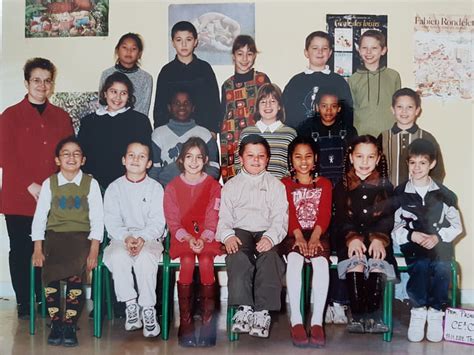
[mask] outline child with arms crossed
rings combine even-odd
[[[51,319],[51,331],[47,341],[49,345],[63,345],[67,347],[77,346],[76,325],[83,303],[84,297],[82,285],[86,272],[96,267],[99,247],[103,234],[103,215],[102,198],[99,186],[96,180],[81,171],[81,167],[86,161],[77,139],[72,136],[59,142],[57,146],[55,162],[59,167],[59,172],[43,182],[33,221],[31,238],[34,242],[34,249],[32,260],[34,266],[42,267],[42,277],[45,288],[47,308]],[[65,280],[67,284],[65,311],[62,319],[60,301],[60,280]]]
[[[125,175],[112,182],[106,190],[104,198],[104,220],[112,243],[104,250],[104,263],[113,274],[115,291],[118,302],[126,302],[126,318],[125,327],[127,331],[143,328],[143,336],[148,337],[157,337],[160,332],[160,327],[157,322],[155,309],[156,299],[155,288],[156,290],[158,264],[163,248],[161,241],[163,237],[165,222],[163,211],[163,190],[160,184],[147,176],[147,169],[151,168],[150,148],[147,142],[140,142],[136,141],[129,144],[123,157],[122,162],[126,170]],[[138,302],[133,280],[132,268],[135,275],[138,291]]]
[[[180,314],[180,323],[178,333],[179,344],[185,347],[202,346],[214,346],[216,342],[216,332],[213,317],[215,306],[215,281],[213,261],[215,256],[221,254],[221,244],[214,239],[217,225],[221,186],[215,179],[204,172],[204,167],[209,163],[207,144],[201,138],[193,137],[184,143],[177,161],[177,165],[182,173],[176,177],[165,187],[164,208],[166,220],[171,232],[170,258],[180,257],[180,271],[178,283],[178,295]],[[202,324],[198,343],[195,338],[192,310],[193,302],[193,275],[196,257],[199,262]]]
[[[268,142],[259,135],[249,135],[240,142],[239,154],[243,167],[241,172],[225,184],[222,190],[222,197],[216,238],[224,243],[227,251],[226,263],[228,275],[229,305],[239,307],[233,318],[232,331],[259,337],[268,337],[271,320],[269,312],[279,310],[281,306],[280,296],[284,265],[275,248],[286,236],[288,224],[288,206],[284,186],[280,181],[265,170],[269,160],[270,150]]]

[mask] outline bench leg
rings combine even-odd
[[[112,312],[112,307],[111,286],[111,278],[112,276],[108,268],[105,267],[103,271],[104,275],[103,277],[105,286],[105,298],[107,306],[107,318],[109,321],[113,319]]]
[[[454,260],[452,260],[451,263],[452,282],[451,299],[451,306],[456,308],[457,304],[457,294],[458,286],[457,267],[457,262]]]
[[[393,330],[393,293],[394,285],[393,281],[387,281],[385,287],[383,301],[384,299],[383,310],[383,319],[384,323],[388,326],[389,331],[383,334],[383,340],[389,342],[392,340]]]
[[[35,269],[33,265],[34,264],[31,264],[30,271],[30,310],[29,327],[29,331],[30,335],[34,335],[35,333],[35,316],[36,318],[35,307],[36,300],[35,293]]]
[[[170,271],[170,266],[165,262],[163,266],[163,273],[162,296],[162,340],[168,340],[169,338],[170,321],[169,320],[170,317],[169,312],[169,305]]]
[[[95,284],[94,287],[94,336],[101,339],[102,331],[102,302],[103,304],[102,295],[102,279],[103,273],[102,266],[103,265],[99,264],[94,271],[95,272],[94,279]]]
[[[227,328],[228,338],[230,342],[236,341],[239,340],[239,334],[231,331],[232,323],[232,319],[235,314],[236,310],[236,307],[234,306],[229,306],[228,304],[227,309]]]

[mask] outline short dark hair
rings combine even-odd
[[[44,58],[37,57],[30,59],[25,63],[25,64],[23,68],[24,74],[24,80],[29,81],[31,77],[31,73],[33,70],[38,68],[41,69],[49,71],[51,74],[51,78],[54,82],[56,74],[56,68],[54,64],[49,60]]]
[[[368,30],[364,32],[361,36],[359,40],[359,45],[361,44],[364,37],[370,37],[376,39],[380,44],[382,48],[385,48],[387,44],[386,41],[386,37],[383,32],[382,32],[379,30],[375,30],[371,29],[373,30]]]
[[[150,142],[144,140],[138,139],[133,139],[127,144],[123,154],[124,158],[125,157],[127,153],[130,146],[130,145],[135,144],[139,144],[147,148],[148,152],[148,160],[154,160],[152,159],[153,157],[152,150]]]
[[[116,71],[107,77],[100,91],[99,96],[99,103],[102,105],[107,105],[105,94],[110,87],[116,82],[124,84],[127,88],[128,94],[128,99],[126,105],[128,107],[133,108],[136,101],[134,94],[134,88],[133,84],[126,74]]]
[[[265,83],[258,89],[256,103],[256,110],[254,118],[256,122],[261,119],[261,116],[258,108],[260,101],[269,96],[273,96],[277,101],[280,106],[280,109],[277,114],[277,120],[284,122],[286,118],[281,89],[277,85],[273,83]]]
[[[411,158],[417,156],[423,156],[428,157],[430,163],[437,159],[437,150],[434,144],[430,141],[422,138],[418,138],[413,141],[407,148],[407,162]]]
[[[314,31],[307,36],[305,40],[305,49],[308,50],[311,42],[314,39],[312,38],[318,37],[323,38],[327,40],[330,48],[332,51],[333,47],[333,40],[331,36],[327,33],[323,31]]]
[[[196,40],[198,37],[197,31],[195,27],[191,22],[187,21],[181,21],[174,24],[171,31],[171,38],[173,41],[175,34],[179,31],[187,31],[191,33]]]
[[[69,143],[73,143],[77,145],[80,149],[82,153],[83,151],[82,147],[78,139],[73,135],[71,135],[59,141],[55,149],[55,156],[58,157],[59,157],[61,151],[65,145]]]
[[[176,161],[176,163],[180,171],[183,172],[185,171],[183,162],[187,153],[191,148],[196,147],[199,149],[205,160],[207,160],[206,165],[209,163],[208,159],[209,155],[209,151],[207,145],[202,138],[198,137],[191,137],[185,142],[181,148],[179,155]]]
[[[332,96],[336,97],[338,101],[338,105],[341,106],[341,101],[338,94],[335,90],[326,88],[327,89],[320,89],[317,93],[315,103],[318,105],[323,96]]]
[[[121,36],[116,46],[115,47],[116,54],[118,50],[125,40],[130,39],[134,41],[140,53],[142,53],[144,49],[143,41],[140,35],[136,33],[132,33],[130,32]]]
[[[395,107],[397,99],[402,96],[407,96],[412,98],[415,102],[415,104],[417,108],[421,107],[421,100],[420,96],[417,92],[410,88],[405,87],[405,88],[398,89],[393,95],[392,98],[392,107]]]
[[[173,90],[171,92],[168,99],[168,103],[170,106],[177,95],[177,94],[182,93],[187,94],[192,104],[194,105],[194,100],[193,95],[190,89],[188,88],[183,87],[181,88],[176,88]]]
[[[255,54],[259,53],[258,52],[255,41],[251,36],[247,35],[240,35],[235,38],[235,39],[233,43],[232,50],[232,54],[235,54],[236,51],[246,46],[248,46],[249,50]]]
[[[257,144],[261,144],[265,147],[266,152],[269,159],[271,155],[270,146],[267,140],[263,137],[257,134],[251,134],[249,135],[244,137],[241,141],[239,147],[239,153],[238,151],[239,156],[243,156],[244,150],[245,152],[245,147],[250,144],[256,145]]]

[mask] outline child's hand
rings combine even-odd
[[[348,254],[349,258],[353,258],[351,257],[356,256],[361,259],[365,253],[367,249],[366,247],[362,241],[356,238],[351,241],[348,246]]]
[[[431,249],[435,247],[439,242],[439,238],[435,235],[429,235],[425,234],[424,240],[420,243],[421,246],[427,249]]]
[[[301,238],[295,237],[295,241],[294,245],[292,249],[300,248],[299,249],[300,253],[305,256],[308,256],[309,253],[308,244],[304,238]]]
[[[203,240],[199,238],[191,238],[190,241],[190,246],[191,250],[197,254],[198,254],[203,250],[204,246],[204,240]]]
[[[33,266],[38,267],[42,267],[45,260],[45,257],[42,251],[43,250],[34,250],[33,254],[32,255],[32,262]]]
[[[373,239],[369,246],[369,254],[373,259],[377,259],[384,260],[386,256],[386,251],[382,241],[381,241],[377,239]]]
[[[38,201],[40,192],[41,190],[41,185],[40,185],[36,183],[31,183],[27,188],[27,190],[35,200],[36,201]]]
[[[260,253],[266,252],[270,250],[271,249],[273,245],[271,241],[267,236],[263,236],[260,240],[260,241],[256,243],[256,251]]]
[[[243,245],[242,244],[241,240],[237,237],[235,236],[230,236],[225,242],[225,247],[228,254],[231,254],[236,253],[239,249],[239,245]]]
[[[91,241],[91,245],[89,254],[87,258],[87,271],[90,271],[97,267],[97,262],[99,251],[99,247],[100,243],[99,241],[95,239]]]
[[[145,243],[144,239],[140,237],[134,239],[137,240],[132,248],[132,256],[136,256],[139,255]]]
[[[324,248],[321,243],[319,238],[314,238],[312,237],[309,241],[308,243],[309,255],[307,256],[311,257],[317,254],[319,250],[324,252]]]
[[[417,244],[422,245],[422,243],[427,235],[423,233],[415,231],[416,232],[412,232],[411,238],[412,242],[413,242]]]

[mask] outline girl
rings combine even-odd
[[[180,322],[178,334],[179,344],[184,347],[203,346],[214,346],[216,341],[216,332],[213,317],[215,305],[215,283],[213,261],[214,257],[221,254],[221,244],[214,240],[217,225],[220,200],[220,185],[215,179],[202,171],[208,162],[208,151],[207,146],[201,138],[193,137],[184,143],[178,158],[177,162],[182,174],[176,177],[165,187],[164,209],[166,220],[171,232],[171,246],[169,251],[171,258],[180,257],[180,271],[178,283],[178,294],[180,314]],[[192,313],[193,297],[193,274],[196,256],[198,258],[201,283],[200,288],[202,320],[202,325],[198,342],[195,338]]]
[[[390,236],[394,223],[394,209],[391,200],[393,189],[387,177],[387,166],[385,158],[375,138],[369,135],[363,135],[355,139],[349,147],[345,159],[345,166],[343,180],[337,184],[334,191],[336,236],[337,240],[338,270],[340,279],[346,279],[352,313],[352,318],[348,325],[349,332],[360,333],[380,333],[388,331],[388,327],[383,323],[380,314],[380,305],[383,294],[385,278],[394,279],[396,267]]]
[[[286,281],[291,312],[291,335],[294,346],[302,347],[308,344],[313,347],[322,347],[325,343],[325,338],[322,326],[322,317],[325,305],[329,282],[329,258],[330,254],[329,239],[326,233],[331,216],[332,183],[326,178],[317,176],[316,169],[317,149],[313,139],[309,137],[297,136],[288,147],[289,163],[291,176],[283,178],[281,182],[285,185],[289,207],[289,221],[288,236],[282,244],[283,253],[287,255],[287,264]],[[301,288],[301,272],[305,258],[310,260],[313,267],[312,294],[313,311],[311,319],[311,337],[308,339],[300,310]]]
[[[133,84],[125,74],[116,72],[108,76],[100,92],[100,97],[99,101],[102,106],[95,112],[83,118],[78,134],[78,138],[88,158],[84,166],[84,171],[93,175],[105,190],[112,181],[125,174],[125,169],[122,163],[122,157],[129,143],[135,141],[141,141],[151,145],[151,125],[148,117],[134,110],[135,97]]]
[[[280,179],[288,174],[288,163],[287,159],[288,155],[287,147],[296,136],[297,134],[293,128],[284,125],[285,117],[285,112],[282,101],[281,90],[276,84],[267,83],[262,86],[258,92],[256,104],[258,110],[255,116],[257,122],[255,126],[245,128],[241,134],[240,140],[251,134],[257,134],[265,138],[269,143],[271,150],[271,154],[267,169],[272,175]],[[238,160],[238,154],[236,154],[235,160],[240,171],[240,163]]]
[[[99,87],[99,92],[101,92],[102,87],[107,77],[117,71],[127,75],[133,84],[136,96],[135,110],[144,114],[144,115],[148,115],[150,106],[153,87],[153,79],[150,74],[139,67],[141,57],[144,49],[143,42],[139,34],[133,33],[127,33],[122,36],[115,47],[116,62],[115,66],[109,68],[103,71],[101,75]]]
[[[237,174],[234,165],[234,156],[238,149],[239,136],[242,129],[246,127],[255,125],[254,116],[256,112],[256,107],[255,103],[258,90],[264,83],[269,83],[270,80],[266,74],[261,72],[255,71],[253,67],[258,53],[254,39],[248,35],[238,35],[234,41],[232,49],[232,58],[234,63],[235,73],[223,83],[221,92],[223,113],[225,113],[220,136],[221,144],[221,172],[224,182]]]
[[[103,213],[101,192],[98,183],[89,175],[82,173],[81,167],[86,161],[77,139],[72,136],[59,142],[57,146],[55,162],[59,168],[59,173],[53,175],[43,182],[33,221],[31,237],[34,242],[34,250],[32,258],[33,266],[42,267],[42,280],[45,287],[47,308],[51,319],[51,330],[48,340],[48,344],[70,347],[78,345],[76,334],[76,324],[84,299],[82,284],[86,272],[96,267],[99,248],[103,233]],[[67,286],[65,308],[65,313],[61,316],[60,295],[60,280],[65,280]]]

